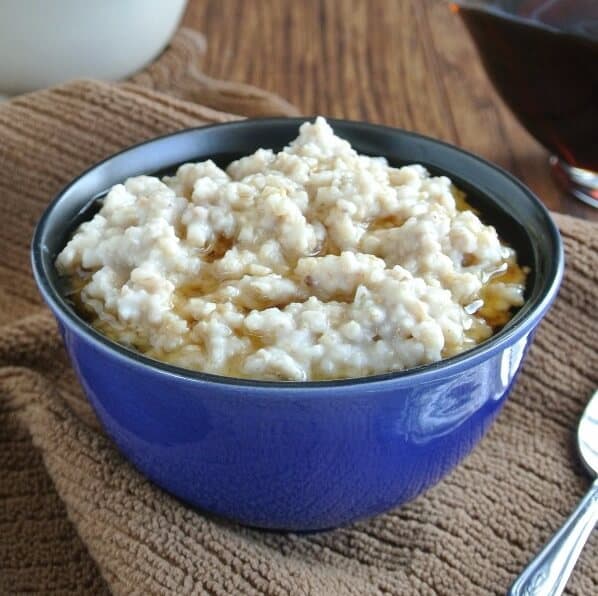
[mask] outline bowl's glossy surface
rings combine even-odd
[[[123,453],[150,479],[191,504],[249,525],[278,529],[309,530],[329,528],[386,510],[416,496],[443,476],[476,444],[500,409],[512,385],[534,331],[555,296],[562,274],[563,260],[560,236],[548,214],[531,192],[506,173],[476,157],[445,144],[396,129],[344,121],[330,121],[336,133],[348,139],[359,152],[386,156],[392,164],[421,162],[435,173],[446,173],[469,194],[470,201],[518,249],[521,261],[532,268],[526,303],[503,330],[473,350],[445,361],[406,372],[353,380],[303,383],[253,382],[190,372],[151,360],[107,340],[81,320],[62,297],[53,261],[75,226],[89,215],[90,200],[130,175],[166,171],[183,162],[211,158],[223,165],[260,147],[279,148],[295,137],[301,119],[273,119],[238,122],[184,131],[133,147],[91,168],[60,193],[40,221],[33,242],[33,269],[41,292],[57,318],[77,374],[103,425]]]

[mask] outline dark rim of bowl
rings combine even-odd
[[[107,157],[88,168],[61,189],[43,213],[35,229],[31,246],[31,261],[35,280],[45,300],[81,333],[93,342],[95,346],[131,363],[176,377],[213,384],[276,390],[318,388],[332,388],[371,385],[383,382],[407,382],[413,379],[424,383],[437,377],[456,373],[464,367],[472,366],[507,347],[530,330],[541,318],[550,306],[556,295],[562,278],[564,267],[564,252],[560,234],[547,209],[534,193],[506,170],[472,153],[445,142],[418,133],[383,125],[351,120],[326,118],[331,125],[340,124],[366,129],[384,131],[430,142],[468,156],[481,164],[498,172],[517,186],[529,198],[541,215],[553,248],[550,256],[552,267],[544,285],[535,297],[531,297],[515,314],[511,320],[493,336],[474,347],[459,354],[436,362],[403,370],[362,377],[315,381],[274,381],[239,378],[195,371],[153,359],[108,338],[99,332],[77,314],[46,275],[44,270],[42,241],[47,221],[64,194],[82,178],[103,164],[130,151],[157,141],[194,131],[222,127],[234,128],[259,123],[265,127],[278,122],[301,124],[314,119],[316,115],[303,117],[254,118],[237,121],[187,128],[153,138],[130,146]],[[470,183],[483,197],[486,193]]]
[[[555,25],[530,16],[520,15],[506,10],[498,6],[485,3],[475,2],[470,2],[459,7],[464,11],[470,10],[491,15],[514,23],[520,25],[543,30],[555,35],[570,38],[581,39],[591,43],[596,41],[596,36],[594,32],[583,29],[570,29],[559,27]]]

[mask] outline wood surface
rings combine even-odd
[[[564,194],[556,188],[547,165],[548,154],[515,120],[491,86],[472,43],[458,16],[450,12],[448,0],[190,0],[183,24],[205,33],[209,42],[202,70],[213,77],[249,83],[277,93],[295,104],[302,113],[356,119],[396,126],[445,140],[478,154],[509,170],[534,190],[550,209],[598,221],[598,211]]]

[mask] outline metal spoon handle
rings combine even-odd
[[[596,480],[586,495],[560,529],[531,562],[513,584],[510,589],[509,596],[558,596],[563,592],[564,588],[582,549],[598,520],[598,480]]]

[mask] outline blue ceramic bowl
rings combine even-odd
[[[528,189],[510,175],[487,162],[444,143],[396,129],[346,121],[331,121],[334,130],[362,153],[385,156],[394,165],[418,162],[435,172],[448,175],[467,192],[471,203],[518,249],[520,260],[531,267],[526,303],[500,333],[470,351],[438,363],[403,372],[350,380],[297,383],[241,380],[191,372],[150,359],[106,339],[80,318],[63,296],[53,261],[76,226],[94,211],[94,199],[129,176],[172,171],[179,163],[210,158],[223,165],[262,146],[278,149],[295,137],[302,119],[251,120],[181,131],[125,150],[86,171],[55,198],[38,224],[32,247],[33,270],[42,295],[56,317],[78,378],[105,428],[123,454],[153,482],[192,505],[245,524],[265,528],[303,531],[330,528],[382,512],[410,500],[438,481],[465,456],[482,437],[507,397],[535,330],[557,292],[564,264],[560,236],[547,211]]]

